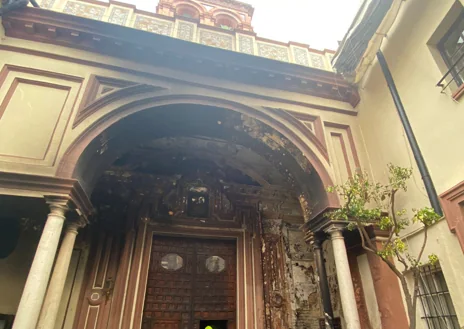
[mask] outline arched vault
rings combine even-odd
[[[276,185],[293,190],[302,203],[306,220],[326,207],[338,206],[338,199],[333,195],[326,193],[325,188],[333,183],[328,170],[328,162],[316,141],[315,136],[308,135],[308,130],[303,130],[293,118],[283,111],[251,107],[240,103],[222,99],[198,95],[186,95],[160,94],[159,89],[151,90],[145,85],[127,87],[133,92],[128,93],[121,90],[110,93],[82,108],[75,119],[73,132],[74,136],[62,159],[57,172],[58,176],[78,179],[89,195],[101,174],[115,162],[134,157],[137,153],[150,151],[152,160],[165,156],[176,158],[176,154],[204,159],[216,164],[222,171],[239,172],[251,182],[262,186]],[[144,165],[128,161],[127,165],[140,166]]]

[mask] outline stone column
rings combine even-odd
[[[352,280],[344,239],[342,234],[343,226],[335,225],[330,225],[325,231],[330,235],[332,243],[335,262],[341,302],[345,321],[347,326],[346,329],[360,329],[360,323]]]
[[[323,240],[319,237],[315,237],[313,241],[313,248],[315,261],[317,269],[319,285],[321,293],[322,302],[324,311],[324,316],[326,324],[326,327],[332,329],[333,327],[333,311],[331,301],[330,293],[326,271],[323,254],[322,245]]]
[[[71,222],[67,225],[64,236],[56,261],[45,299],[41,311],[37,329],[52,329],[54,328],[67,276],[73,250],[77,234],[78,234],[78,229],[86,225],[86,220],[82,219]]]
[[[69,209],[67,205],[68,200],[58,199],[50,199],[46,201],[50,207],[50,212],[46,221],[25,285],[13,325],[13,329],[35,329],[37,324],[49,279],[56,253],[65,218],[65,214]]]

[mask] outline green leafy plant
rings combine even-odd
[[[412,169],[400,167],[388,164],[389,180],[387,184],[374,183],[370,181],[367,174],[363,172],[358,172],[344,184],[327,188],[329,193],[337,193],[344,202],[340,208],[327,214],[331,220],[348,221],[348,229],[358,230],[363,248],[379,257],[384,261],[400,280],[405,296],[410,323],[410,329],[416,329],[416,309],[419,287],[420,267],[426,264],[434,265],[438,262],[438,258],[435,254],[428,255],[428,259],[424,264],[422,260],[428,236],[428,228],[439,220],[440,216],[432,209],[427,207],[413,211],[412,221],[408,219],[406,209],[396,209],[396,200],[398,193],[407,192],[407,182],[412,174]],[[423,241],[419,253],[415,256],[410,254],[407,245],[401,237],[401,232],[412,223],[420,223],[423,227]],[[380,244],[372,241],[366,228],[370,226],[377,227],[386,233],[387,238]],[[409,288],[406,278],[406,273],[411,273],[413,280],[412,292]],[[396,266],[399,262],[405,268],[401,269]]]

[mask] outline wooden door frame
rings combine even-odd
[[[138,231],[133,261],[131,265],[131,272],[128,292],[125,305],[132,305],[132,309],[125,308],[123,327],[130,329],[137,329],[141,328],[148,276],[150,264],[152,242],[155,235],[176,236],[216,239],[236,239],[237,267],[237,305],[236,309],[237,329],[260,329],[265,327],[258,312],[264,311],[264,304],[262,280],[262,271],[260,251],[260,238],[244,229],[203,228],[199,227],[177,226],[164,226],[151,224],[147,222],[142,222]],[[125,322],[129,326],[124,326]]]

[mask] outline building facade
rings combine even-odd
[[[463,121],[461,90],[463,86],[460,79],[462,63],[462,27],[463,1],[419,1],[411,0],[383,2],[366,1],[358,16],[357,24],[364,27],[368,21],[377,20],[378,24],[372,37],[362,40],[354,35],[355,26],[350,30],[334,61],[337,70],[358,86],[360,101],[356,108],[366,151],[369,157],[369,171],[375,181],[385,181],[387,163],[413,168],[414,173],[406,194],[400,198],[398,208],[414,209],[430,204],[420,173],[383,73],[376,56],[378,49],[382,52],[387,62],[395,84],[439,197],[445,218],[431,228],[425,253],[436,253],[440,260],[438,269],[424,268],[420,285],[426,289],[434,281],[432,287],[423,291],[424,297],[418,301],[417,316],[417,328],[459,328],[463,326],[463,286],[461,282],[463,251],[463,177],[464,159],[461,152],[455,152],[463,135],[460,125]],[[412,225],[403,237],[413,254],[417,254],[423,240],[423,231]],[[350,42],[359,45],[363,44],[365,51],[350,57],[346,46]],[[368,6],[388,3],[389,9],[378,17]],[[441,303],[435,302],[438,295],[443,299]]]
[[[318,50],[296,42],[282,43],[261,38],[252,31],[253,7],[233,0],[181,1],[160,0],[156,13],[143,12],[130,5],[114,1],[41,0],[40,8],[30,7],[9,11],[2,18],[0,55],[0,326],[17,329],[82,329],[86,328],[201,329],[207,328],[248,329],[325,328],[326,313],[332,315],[335,329],[407,328],[408,323],[398,279],[378,258],[363,251],[356,233],[345,230],[345,223],[331,222],[323,215],[344,202],[325,188],[342,183],[360,168],[368,170],[374,180],[384,181],[387,162],[415,168],[383,76],[375,60],[362,75],[362,64],[352,68],[360,78],[353,84],[331,67],[333,56],[336,64],[345,51]],[[419,328],[436,328],[433,317],[453,328],[464,324],[463,249],[464,238],[462,154],[458,151],[460,95],[459,70],[447,75],[444,92],[435,85],[455,62],[449,41],[441,45],[451,27],[460,26],[462,4],[449,0],[435,7],[434,1],[407,0],[399,7],[394,0],[382,18],[381,30],[391,20],[388,41],[381,44],[442,201],[445,217],[431,229],[429,248],[440,257],[440,267],[423,273],[444,287],[423,297],[447,303],[440,308],[418,310]],[[414,184],[400,202],[409,207],[428,205],[420,178],[415,171]],[[404,237],[412,249],[417,248],[421,231],[411,231]],[[358,57],[360,63],[367,63],[369,49]],[[357,17],[360,21],[370,18],[369,11]]]

